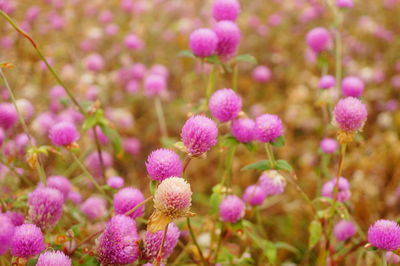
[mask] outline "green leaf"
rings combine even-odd
[[[277,147],[283,147],[285,145],[285,141],[283,136],[278,137],[274,142],[271,142],[271,145]]]
[[[87,256],[84,257],[83,260],[82,264],[79,265],[88,266],[100,266],[100,264],[95,257],[87,255]]]
[[[71,228],[72,232],[74,233],[74,237],[79,237],[80,233],[81,225],[79,224],[75,224],[77,225],[73,225]]]
[[[235,147],[241,143],[236,139],[236,138],[229,134],[229,135],[224,136],[222,140],[222,146],[227,147]]]
[[[169,148],[173,148],[175,144],[177,141],[176,139],[167,137],[162,137],[161,139],[161,143],[164,147]]]
[[[237,62],[246,62],[254,64],[257,64],[257,59],[253,56],[249,54],[242,54],[244,55],[239,55],[234,58],[234,61]]]
[[[100,127],[104,134],[108,137],[112,144],[114,150],[118,157],[123,155],[123,148],[120,136],[118,132],[114,129],[111,128],[104,124],[99,124]]]
[[[178,53],[178,57],[194,58],[196,58],[196,57],[191,50],[185,50],[181,51]]]
[[[221,201],[221,194],[220,196],[219,192],[213,192],[211,196],[209,201],[211,206],[211,213],[212,215],[217,214],[219,209],[219,205]]]
[[[270,161],[268,160],[263,160],[247,165],[240,170],[258,170],[262,171],[272,169],[272,166]]]
[[[321,237],[322,233],[322,226],[319,220],[314,220],[310,223],[309,228],[309,235],[310,233],[309,240],[309,249],[312,249],[319,241]]]
[[[266,256],[271,264],[274,265],[276,264],[277,256],[277,249],[273,242],[267,241],[266,242],[266,246],[263,250],[264,255]]]
[[[300,255],[301,254],[299,250],[295,247],[285,242],[274,242],[275,246],[279,249],[284,249],[292,252],[297,255]]]
[[[86,131],[95,126],[97,122],[97,118],[94,116],[88,116],[84,121],[82,127],[84,131]]]
[[[348,220],[350,219],[350,215],[346,206],[341,202],[336,202],[336,211],[338,212],[342,219]]]
[[[321,68],[325,67],[328,63],[328,59],[325,55],[321,54],[319,54],[317,58],[317,65]]]
[[[35,266],[36,264],[38,259],[29,259],[26,265],[27,266]]]
[[[152,180],[149,184],[149,189],[152,195],[154,195],[155,192],[158,184],[158,182],[154,180]]]
[[[252,152],[256,151],[256,146],[254,142],[250,142],[246,143],[243,143],[247,149],[248,151]]]
[[[217,55],[213,55],[211,56],[205,57],[205,60],[207,63],[214,64],[218,65],[222,63],[221,62],[218,56]]]
[[[276,162],[276,168],[279,170],[284,170],[289,172],[293,172],[293,168],[292,167],[289,163],[284,160],[279,160],[277,161]]]
[[[232,230],[236,232],[238,231],[242,231],[243,229],[243,224],[242,220],[239,220],[238,222],[231,224],[231,226]]]
[[[230,263],[227,265],[232,265],[232,263],[235,257],[234,255],[230,253],[230,252],[227,248],[223,247],[222,246],[220,253],[219,252],[217,261],[219,262],[223,262]]]

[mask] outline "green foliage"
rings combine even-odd
[[[271,145],[277,147],[283,147],[285,145],[285,141],[283,136],[278,137],[274,142],[271,142]]]
[[[151,194],[154,195],[155,192],[157,188],[158,184],[159,183],[155,180],[152,180],[149,184],[149,189]]]
[[[245,62],[253,64],[257,64],[257,59],[252,55],[248,54],[244,54],[242,55],[238,55],[234,58],[234,62],[238,62],[237,63],[241,62]]]
[[[281,170],[287,171],[289,172],[293,172],[293,168],[292,167],[287,161],[283,160],[277,160],[276,163],[276,169]]]
[[[268,160],[263,160],[247,165],[240,170],[256,170],[263,171],[267,170],[272,169],[272,165],[270,161]]]
[[[27,266],[35,266],[37,262],[37,259],[29,259],[26,265]]]
[[[312,249],[319,241],[322,235],[322,226],[319,220],[314,220],[310,223],[309,228],[309,245],[308,243],[309,249]]]
[[[189,58],[194,58],[192,59],[196,58],[196,57],[191,50],[182,50],[184,51],[180,51],[177,55],[178,57]]]

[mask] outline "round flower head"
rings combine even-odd
[[[97,254],[99,261],[103,265],[121,265],[129,264],[137,260],[139,256],[139,247],[137,242],[139,239],[137,232],[135,221],[129,217],[122,215],[116,215],[108,222],[104,231],[100,237],[99,237],[97,249]]]
[[[148,76],[147,76],[144,81],[144,86],[145,94],[149,96],[161,95],[162,93],[166,91],[167,87],[166,81],[165,77],[160,75],[153,74]]]
[[[29,213],[30,220],[39,227],[44,230],[45,229],[50,228],[56,224],[61,217],[63,209],[64,198],[60,191],[56,189],[47,187],[39,187],[30,193],[28,197]]]
[[[353,0],[336,0],[336,3],[337,7],[342,8],[352,8],[354,4],[353,5]]]
[[[184,144],[188,151],[191,155],[198,156],[206,152],[212,148],[215,145],[217,141],[218,130],[216,124],[212,120],[205,116],[201,115],[196,115],[189,118],[185,123],[181,131],[182,140]]]
[[[236,0],[215,0],[213,4],[212,11],[213,17],[216,21],[227,20],[235,21],[240,12],[240,3]]]
[[[393,251],[399,249],[400,249],[400,226],[394,221],[381,219],[377,221],[369,227],[368,234],[368,242],[374,247],[385,250],[389,251]]]
[[[259,141],[266,143],[269,142],[273,142],[279,137],[283,135],[283,127],[282,122],[278,116],[269,114],[264,114],[256,118],[255,129],[255,138]]]
[[[234,22],[225,20],[226,21],[221,21],[216,24],[213,29],[218,38],[217,51],[216,49],[217,53],[223,60],[227,60],[236,54],[237,48],[238,48],[241,36],[240,30]]]
[[[12,104],[8,103],[1,103],[0,106],[0,127],[1,127],[6,130],[12,127],[17,123],[18,117],[17,111],[15,109]]]
[[[319,87],[322,89],[328,89],[334,87],[336,83],[336,79],[331,75],[324,75],[319,81]]]
[[[0,214],[0,255],[6,254],[5,253],[9,250],[14,233],[15,229],[15,227],[11,220],[5,215],[4,214]]]
[[[117,192],[114,196],[114,200],[113,200],[115,211],[118,214],[124,214],[129,211],[135,207],[140,203],[144,201],[144,197],[142,193],[138,189],[130,187],[126,187],[128,188],[124,188]],[[130,214],[128,215],[132,218],[136,218],[142,216],[144,212],[144,206],[142,206]]]
[[[1,127],[0,129],[0,146],[2,146],[4,142],[5,138],[5,133],[3,129]]]
[[[350,185],[348,182],[344,177],[340,177],[339,180],[338,184],[337,201],[342,202],[343,202],[349,199],[351,194],[350,189]],[[336,185],[336,178],[333,178],[325,183],[322,188],[322,196],[332,198],[334,197],[334,189]]]
[[[69,122],[61,122],[56,124],[51,128],[51,129],[49,133],[49,137],[51,140],[53,145],[60,146],[67,146],[78,140],[79,136],[79,133],[76,128],[74,124]]]
[[[210,56],[214,54],[217,47],[218,42],[218,38],[214,31],[204,28],[200,28],[202,29],[198,29],[191,33],[190,38],[189,44],[192,51],[195,56],[200,57],[206,57]]]
[[[395,254],[395,253],[388,251],[390,252],[386,252],[386,258],[387,262],[393,264],[400,263],[400,256]]]
[[[324,138],[320,143],[320,147],[323,152],[327,154],[331,154],[335,152],[337,150],[338,146],[338,144],[336,140],[332,138]]]
[[[262,83],[266,83],[269,81],[270,81],[272,75],[271,71],[268,67],[264,66],[260,65],[262,66],[257,66],[252,72],[252,78],[256,81]]]
[[[71,258],[66,255],[61,251],[48,251],[46,252],[41,254],[38,259],[36,265],[37,266],[70,266],[72,265],[71,260]]]
[[[356,226],[350,221],[342,220],[336,224],[333,232],[335,236],[338,241],[345,241],[354,236],[357,230],[356,231]]]
[[[322,27],[317,27],[319,28],[315,28],[308,32],[306,37],[306,41],[308,45],[314,52],[318,53],[328,49],[329,46],[331,42],[331,37],[330,33],[326,29]]]
[[[13,211],[8,211],[3,214],[7,217],[8,217],[14,226],[19,226],[23,224],[24,222],[25,217],[24,216],[22,213]]]
[[[239,141],[243,143],[247,143],[253,141],[254,139],[254,131],[255,123],[252,119],[248,118],[240,118],[242,119],[233,120],[231,128],[232,130],[232,135]]]
[[[359,99],[351,97],[346,97],[348,98],[341,99],[336,105],[334,109],[334,122],[338,125],[340,129],[346,132],[352,132],[356,131],[361,130],[367,118],[367,111],[366,107]]]
[[[48,187],[56,189],[63,194],[64,198],[66,198],[71,190],[72,185],[71,184],[69,180],[66,177],[62,176],[51,176],[47,179],[47,183]]]
[[[135,138],[125,138],[123,141],[123,147],[125,151],[126,152],[134,156],[139,154],[141,145],[139,140]]]
[[[344,95],[344,96],[349,97],[347,96],[355,97],[359,97],[362,95],[364,88],[364,82],[360,79],[358,77],[350,76],[345,78],[344,78],[342,82],[342,91]]]
[[[67,197],[67,199],[72,201],[73,203],[77,204],[81,203],[82,199],[82,197],[80,193],[75,191],[70,191]]]
[[[259,178],[259,182],[260,186],[264,191],[266,194],[266,196],[277,195],[283,193],[284,190],[286,185],[286,182],[284,178],[278,171],[274,170],[269,170],[264,172],[263,172],[261,176]]]
[[[16,257],[28,258],[36,255],[42,252],[45,248],[44,238],[43,234],[40,229],[40,228],[33,224],[23,224],[23,225],[16,227],[14,235],[12,239],[11,248],[11,254]]]
[[[98,196],[92,196],[87,199],[87,200],[83,202],[80,208],[80,209],[90,220],[94,220],[105,216],[107,212],[106,205],[106,201],[102,198]]]
[[[211,97],[209,103],[209,107],[211,112],[214,117],[218,119],[222,122],[226,122],[236,118],[242,107],[242,100],[240,96],[235,93],[232,89],[220,89],[215,92]]]
[[[124,40],[124,43],[127,48],[131,50],[138,50],[142,49],[143,45],[143,42],[137,37],[138,36],[134,34],[130,34],[126,36]]]
[[[85,64],[87,69],[91,71],[96,72],[100,71],[104,68],[105,64],[103,57],[99,54],[90,54],[85,60]]]
[[[101,177],[102,173],[102,169],[99,157],[99,154],[95,151],[94,151],[87,157],[85,161],[85,165],[87,166],[93,175],[93,176],[97,178]],[[101,153],[103,161],[105,168],[107,168],[111,167],[113,163],[113,159],[109,153],[104,151],[101,152]]]
[[[149,231],[146,232],[143,244],[144,246],[144,255],[147,260],[152,261],[157,257],[161,244],[164,233],[164,230],[153,233]],[[168,228],[163,248],[162,253],[162,258],[165,259],[169,257],[172,253],[177,243],[180,236],[180,232],[178,228],[174,223],[169,223]]]
[[[253,206],[261,205],[266,197],[266,194],[262,187],[257,185],[252,185],[247,187],[243,195],[243,200]]]
[[[182,178],[178,177],[171,177],[162,181],[158,187],[155,193],[154,198],[154,206],[155,210],[151,216],[148,223],[148,230],[152,232],[163,230],[167,224],[178,218],[191,216],[193,215],[190,211],[192,191],[191,190],[190,185],[187,181]]]
[[[34,108],[32,104],[28,100],[24,99],[18,99],[16,102],[18,108],[22,114],[25,120],[30,120],[34,112]]]
[[[225,222],[235,223],[237,222],[244,217],[245,211],[245,203],[238,197],[234,195],[229,195],[224,198],[220,204],[219,209],[220,219]]]
[[[113,176],[107,179],[107,185],[115,189],[119,189],[123,187],[124,185],[124,179],[118,176]]]
[[[148,157],[146,163],[147,172],[150,178],[157,181],[161,181],[167,178],[174,176],[181,176],[183,169],[182,163],[180,159],[178,154],[171,150],[167,149],[159,149],[152,152]]]

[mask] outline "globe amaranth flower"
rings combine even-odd
[[[88,70],[95,72],[101,71],[105,66],[105,63],[103,57],[99,54],[95,53],[90,55],[85,59],[85,65]]]
[[[231,128],[232,130],[232,135],[239,141],[243,143],[247,143],[253,141],[254,139],[254,132],[255,124],[254,120],[253,120],[249,118],[239,118],[241,119],[233,120]]]
[[[0,214],[0,255],[6,254],[5,253],[9,250],[14,233],[15,229],[15,225],[12,223],[11,219],[4,214]]]
[[[115,211],[118,214],[124,214],[129,211],[135,207],[140,203],[144,201],[144,197],[140,190],[137,189],[132,187],[126,187],[128,188],[124,188],[117,192],[114,196],[114,200],[113,200]],[[142,216],[144,212],[144,205],[128,215],[132,218],[136,218]]]
[[[319,81],[319,87],[322,89],[328,89],[334,87],[336,83],[336,78],[331,75],[324,75]]]
[[[151,152],[146,161],[146,166],[147,172],[150,178],[157,181],[161,181],[167,178],[174,176],[181,176],[183,171],[183,167],[179,155],[175,152],[171,150],[162,148]]]
[[[115,189],[119,189],[123,187],[124,185],[124,179],[122,177],[116,176],[112,176],[107,179],[107,185]]]
[[[29,215],[31,221],[43,230],[49,228],[53,226],[58,222],[61,217],[63,209],[64,198],[62,194],[59,190],[53,188],[45,187],[39,187],[28,195]]]
[[[95,220],[97,219],[105,216],[107,212],[106,206],[106,202],[102,197],[96,196],[91,196],[83,202],[81,206],[80,205],[80,210],[91,220]]]
[[[261,66],[257,66],[252,72],[252,78],[256,81],[260,83],[266,83],[271,80],[272,75],[271,71],[268,67],[260,65]]]
[[[63,194],[64,198],[67,198],[68,195],[71,190],[72,186],[70,182],[66,177],[62,176],[49,176],[47,180],[47,185],[48,187],[56,189]]]
[[[126,138],[124,139],[123,140],[123,147],[126,153],[127,153],[133,156],[138,155],[140,151],[141,145],[139,140],[135,138]]]
[[[148,230],[145,235],[143,244],[144,248],[144,256],[147,260],[152,261],[156,258],[160,249],[161,244],[164,233],[164,230],[153,233]],[[178,242],[180,236],[180,232],[178,228],[174,223],[169,223],[168,228],[165,240],[162,251],[162,258],[165,259],[169,257],[172,253],[174,249]]]
[[[324,138],[320,143],[320,147],[323,152],[327,154],[331,154],[335,152],[336,151],[338,147],[338,143],[335,139],[329,138]]]
[[[237,18],[240,12],[240,5],[239,1],[235,0],[215,0],[213,3],[212,9],[212,13],[213,17],[216,21],[226,20],[235,21]]]
[[[19,212],[13,211],[8,211],[4,213],[3,214],[7,217],[8,217],[14,226],[19,226],[23,224],[25,219],[24,214]]]
[[[51,128],[49,133],[49,137],[53,145],[60,146],[67,146],[78,140],[79,136],[79,133],[76,128],[74,124],[70,122],[61,122],[56,124]]]
[[[306,37],[306,41],[309,47],[316,53],[318,53],[328,49],[331,43],[331,36],[329,32],[329,31],[322,27],[318,27],[313,29],[308,32]]]
[[[346,178],[340,176],[338,184],[337,201],[342,202],[343,202],[349,199],[351,195],[350,186]],[[322,196],[332,198],[334,197],[334,191],[336,184],[336,178],[333,178],[325,183],[322,188]]]
[[[37,261],[36,266],[70,266],[72,265],[71,258],[66,255],[61,251],[49,251],[42,253],[39,257]]]
[[[198,57],[206,57],[210,56],[214,54],[216,50],[218,42],[218,38],[215,32],[209,29],[203,28],[199,29],[198,29],[191,33],[189,43],[191,49],[194,55]]]
[[[16,100],[16,104],[18,108],[23,116],[25,120],[29,121],[34,113],[34,108],[31,102],[27,100],[22,98],[23,99],[20,99]]]
[[[93,151],[87,158],[86,157],[85,164],[93,175],[94,177],[99,178],[102,176],[102,169],[100,160],[99,155],[97,151]],[[102,151],[101,154],[103,160],[104,166],[106,169],[112,166],[113,162],[113,158],[112,157],[108,152]]]
[[[354,4],[353,1],[354,0],[336,0],[336,3],[337,7],[342,8],[352,8]]]
[[[108,222],[104,231],[98,239],[97,254],[99,261],[102,265],[121,265],[129,264],[137,260],[139,256],[139,247],[137,242],[139,239],[137,232],[135,221],[130,217],[122,215],[116,215]]]
[[[386,252],[386,257],[385,255],[387,263],[396,264],[396,263],[400,263],[400,255],[398,255],[394,253],[389,251],[390,252]]]
[[[152,75],[147,76],[144,81],[144,86],[145,94],[149,96],[153,96],[160,95],[166,91],[167,89],[167,85],[166,78],[163,76],[155,74],[150,74]]]
[[[364,90],[364,86],[365,86],[363,81],[357,77],[353,76],[348,76],[342,80],[342,91],[344,96],[349,97],[360,97],[362,94]]]
[[[218,130],[216,124],[212,120],[205,116],[201,115],[195,115],[188,119],[185,123],[181,131],[182,140],[187,150],[190,154],[194,156],[198,156],[208,151],[212,147],[216,144],[217,140]]]
[[[394,221],[381,219],[377,221],[369,227],[368,234],[368,242],[374,247],[385,250],[389,251],[393,251],[399,249],[400,249],[400,228],[399,224]]]
[[[213,29],[218,38],[218,42],[216,50],[217,54],[225,61],[229,59],[236,54],[239,44],[241,37],[240,29],[234,22],[225,20],[226,21],[221,21],[216,24]]]
[[[33,224],[23,224],[23,225],[16,227],[14,235],[12,239],[11,248],[11,254],[16,257],[28,258],[36,255],[42,252],[45,248],[44,237],[42,232],[39,227]]]
[[[149,220],[147,229],[153,233],[157,231],[164,230],[166,225],[178,218],[185,217],[193,216],[193,213],[190,212],[191,200],[192,193],[190,185],[187,181],[182,178],[178,177],[171,177],[162,181],[158,187],[155,193],[154,198],[154,206],[155,210],[151,216]]]
[[[243,195],[243,200],[249,204],[253,206],[261,205],[265,199],[266,197],[266,193],[261,186],[257,185],[252,185],[247,187]]]
[[[77,204],[81,203],[82,199],[82,197],[80,193],[75,191],[70,191],[68,194],[67,199],[72,201],[73,203]]]
[[[353,222],[344,220],[340,220],[335,226],[333,230],[335,230],[333,232],[335,236],[338,241],[345,241],[354,236],[357,230],[356,227]]]
[[[255,124],[255,128],[254,133],[257,140],[265,143],[269,142],[273,142],[279,137],[283,135],[283,127],[282,122],[278,116],[270,114],[264,114],[256,118]]]
[[[278,171],[274,170],[266,170],[268,171],[264,171],[260,177],[258,182],[260,186],[264,191],[266,195],[266,196],[277,195],[283,193],[284,190],[286,185],[286,182],[284,178]]]
[[[12,127],[17,123],[18,117],[17,111],[11,103],[1,103],[0,106],[0,127],[1,127],[6,130]]]
[[[128,34],[124,39],[124,43],[127,48],[131,50],[139,50],[143,48],[143,44],[142,40],[140,40],[136,34]]]
[[[209,103],[209,107],[211,112],[213,116],[222,122],[226,122],[236,118],[242,107],[242,100],[240,96],[235,93],[232,89],[220,89],[215,92],[211,97]]]
[[[238,197],[234,195],[229,195],[224,198],[221,202],[219,208],[220,219],[225,222],[235,223],[237,222],[244,217],[245,211],[245,203]]]
[[[341,99],[336,105],[334,109],[334,123],[338,125],[341,130],[347,132],[353,132],[361,130],[367,118],[367,110],[365,105],[359,99],[352,97],[346,97],[348,98]]]

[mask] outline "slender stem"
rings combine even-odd
[[[381,252],[382,256],[381,254],[382,258],[381,256],[382,260],[382,264],[383,266],[387,266],[386,253],[387,252],[382,250]]]
[[[152,197],[154,196],[151,196],[149,197],[143,201],[141,202],[133,208],[125,213],[124,215],[129,216],[131,214],[139,208],[144,205],[149,201],[154,198]]]
[[[161,101],[159,97],[156,97],[154,100],[157,118],[158,118],[160,129],[162,136],[162,137],[167,138],[168,136],[167,128],[164,114]]]
[[[70,253],[71,255],[80,247],[84,244],[88,242],[99,234],[103,232],[105,230],[103,229],[100,230],[95,232],[87,237],[77,244],[74,248]]]
[[[206,88],[207,105],[209,100],[209,99],[213,91],[215,86],[216,74],[216,68],[213,66],[211,66],[211,71],[208,79],[207,90]]]
[[[186,170],[192,159],[192,157],[188,156],[187,156],[184,161],[183,164],[183,177],[186,177],[184,176],[186,171]]]
[[[223,186],[227,185],[228,187],[231,185],[232,169],[232,168],[234,157],[236,150],[236,146],[232,146],[234,147],[230,147],[228,151],[228,156],[226,160],[226,164],[225,171],[223,175],[223,178],[221,182],[222,186]]]
[[[270,160],[271,164],[271,168],[274,169],[276,164],[276,163],[273,151],[270,143],[266,143],[265,145],[268,158]]]
[[[92,131],[94,135],[95,143],[99,159],[101,169],[101,173],[103,180],[103,182],[106,182],[105,168],[104,161],[103,157],[102,152],[101,146],[99,141],[99,137],[96,130],[97,126],[94,126],[92,129]]]
[[[165,227],[164,232],[161,243],[158,254],[156,258],[156,266],[160,266],[161,261],[162,257],[162,254],[165,241],[168,229],[169,224],[168,223]]]
[[[294,185],[296,189],[311,208],[314,214],[316,215],[317,213],[317,211],[314,205],[311,200],[305,192],[298,184],[295,180],[295,179],[291,174],[289,175],[288,176],[288,180]]]
[[[184,246],[182,249],[181,253],[178,256],[174,261],[172,265],[173,266],[182,265],[180,264],[179,264],[186,254],[186,252],[188,248],[188,246]]]
[[[208,265],[205,259],[201,250],[200,246],[199,246],[195,236],[193,230],[191,226],[190,219],[188,216],[186,219],[187,224],[192,240],[196,247],[200,257],[203,265],[205,266]]]
[[[224,227],[224,223],[222,222],[220,222],[221,226],[220,230],[221,230],[217,246],[214,257],[215,257],[215,261],[219,260],[218,259],[218,255],[221,248],[223,239]]]
[[[238,73],[238,65],[236,64],[233,69],[232,80],[232,89],[235,91],[237,91],[237,87]]]

